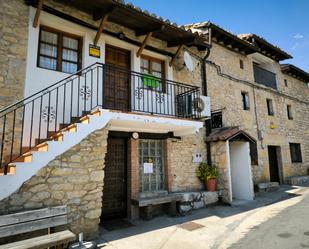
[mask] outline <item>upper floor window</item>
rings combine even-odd
[[[240,68],[243,69],[244,69],[244,63],[242,59],[240,59]]]
[[[258,83],[277,90],[277,87],[276,74],[268,70],[267,64],[259,64],[254,62],[253,64],[254,80]]]
[[[37,65],[42,68],[68,73],[74,73],[81,69],[81,53],[82,41],[81,37],[65,33],[51,28],[45,27],[41,27],[39,38],[38,60]]]
[[[267,105],[268,115],[273,116],[274,114],[273,103],[274,102],[270,99],[265,100],[267,101]]]
[[[286,87],[288,87],[288,83],[287,79],[284,79],[285,88]]]
[[[293,120],[293,116],[292,109],[291,105],[287,105],[287,115],[289,120]]]
[[[241,94],[242,96],[243,110],[250,110],[250,105],[249,94],[246,92],[242,92]]]
[[[154,58],[148,56],[142,55],[141,58],[141,73],[144,74],[143,79],[143,85],[144,87],[159,91],[165,91],[165,85],[164,81],[165,77],[165,65],[164,61]]]
[[[292,163],[302,162],[301,145],[298,143],[290,143],[290,149],[291,159]]]

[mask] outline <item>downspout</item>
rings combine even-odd
[[[201,60],[201,71],[202,87],[202,91],[204,96],[207,96],[208,92],[207,86],[207,82],[206,63],[206,59],[209,57],[210,53],[210,48],[208,48],[206,54]],[[210,142],[206,142],[207,160],[207,164],[211,165],[212,164],[211,155],[211,147]],[[211,119],[207,119],[209,120],[205,120],[206,136],[206,137],[210,135],[211,131]]]

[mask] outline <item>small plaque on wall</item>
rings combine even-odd
[[[96,57],[96,58],[100,58],[100,47],[98,46],[94,46],[96,45],[89,44],[89,56]]]

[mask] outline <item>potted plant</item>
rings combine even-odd
[[[205,186],[205,188],[209,191],[214,191],[216,190],[216,186],[218,174],[218,168],[214,165],[208,165],[207,163],[203,162],[201,162],[197,170],[196,174],[199,179],[204,182]]]

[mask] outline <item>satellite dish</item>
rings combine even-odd
[[[184,62],[189,71],[193,72],[193,70],[194,68],[192,59],[190,55],[186,50],[184,53]]]

